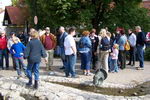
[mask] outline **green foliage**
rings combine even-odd
[[[146,48],[145,55],[145,60],[150,61],[150,48]]]
[[[12,1],[12,5],[15,6],[17,6],[19,1],[20,0],[10,0]]]
[[[38,17],[38,21],[39,19],[38,26],[39,28],[43,28],[47,26],[49,26],[53,28],[55,28],[59,26],[73,26],[87,28],[85,29],[95,28],[98,30],[107,26],[110,30],[111,31],[113,31],[117,26],[126,28],[124,29],[132,28],[137,25],[140,25],[147,32],[150,27],[150,16],[147,15],[148,11],[145,9],[140,7],[140,2],[141,4],[142,0],[26,0],[26,2],[29,6],[31,14],[31,19],[30,24],[33,24],[33,18],[36,14]],[[110,7],[110,3],[114,5],[114,7]]]

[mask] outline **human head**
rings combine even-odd
[[[129,34],[132,33],[132,29],[128,29],[128,32]]]
[[[112,38],[110,37],[112,36],[110,32],[106,31],[108,32],[106,33],[108,37]]]
[[[30,34],[31,38],[39,38],[39,35],[37,31],[34,31]]]
[[[10,32],[10,37],[14,37],[15,36],[15,32]]]
[[[124,28],[120,28],[120,29],[119,31],[122,36],[123,34],[124,36],[125,32]]]
[[[70,28],[68,32],[70,32],[67,34],[70,34],[74,36],[76,32],[75,33],[75,28]]]
[[[107,36],[106,32],[107,34],[106,29],[101,29],[100,33],[99,33],[102,37],[106,37]]]
[[[83,36],[87,36],[91,33],[88,31],[83,31],[82,34]]]
[[[46,34],[49,34],[50,32],[50,28],[48,27],[45,28]]]
[[[140,32],[141,32],[141,27],[139,26],[137,26],[136,25],[135,30],[137,33]]]
[[[114,44],[113,47],[114,49],[118,49],[119,45],[118,44]]]
[[[64,33],[65,32],[65,28],[62,26],[60,26],[59,31],[60,33]]]
[[[21,41],[18,39],[20,38],[15,37],[13,38],[12,39],[15,44],[16,44]]]
[[[32,32],[37,31],[33,28],[30,28],[30,30],[29,34],[32,34]]]
[[[92,29],[90,33],[92,37],[93,36],[94,36],[96,32],[96,29]]]
[[[4,30],[0,30],[0,36],[2,37],[6,35],[5,31]]]

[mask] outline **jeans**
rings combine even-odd
[[[119,57],[118,55],[119,59],[120,67],[121,69],[125,69],[126,67],[126,51],[124,50],[119,50]]]
[[[133,47],[130,46],[130,51],[129,49],[130,57],[129,63],[130,65],[133,61],[133,65],[135,65],[135,49],[137,48]]]
[[[110,67],[111,70],[109,71],[113,71],[118,72],[118,68],[117,59],[111,59],[111,69]]]
[[[88,53],[80,53],[81,55],[81,69],[84,70],[90,70],[91,66],[91,56],[90,52],[86,52]]]
[[[24,63],[23,62],[23,58],[15,58],[14,56],[16,66],[17,74],[20,75],[21,75],[20,65],[20,63],[23,68],[25,74],[26,76],[26,67]]]
[[[66,76],[69,76],[69,72],[73,78],[75,75],[75,69],[76,59],[76,55],[72,54],[73,55],[66,55],[67,65],[65,68],[65,72]]]
[[[66,67],[67,65],[65,53],[64,48],[61,47],[60,50],[60,56],[63,63],[63,67]]]
[[[46,68],[52,69],[51,68],[51,67],[53,64],[54,52],[54,50],[46,50],[48,63],[46,64]]]
[[[4,69],[3,62],[3,61],[5,57],[6,68],[9,68],[9,57],[8,50],[6,49],[2,49],[4,50],[0,50],[0,66],[3,70]]]
[[[144,66],[144,53],[143,46],[142,45],[138,45],[137,48],[137,54],[139,62],[140,63],[139,65],[142,69]]]
[[[26,69],[27,74],[27,78],[28,76],[29,80],[32,80],[32,71],[34,73],[34,77],[37,82],[39,79],[39,68],[40,62],[34,63],[29,63],[28,61],[27,71]]]

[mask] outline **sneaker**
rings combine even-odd
[[[85,75],[89,76],[92,76],[92,73],[88,73]]]
[[[48,75],[54,75],[55,73],[51,71],[51,72],[48,73]]]
[[[79,76],[71,76],[71,78],[79,78]]]
[[[65,68],[65,67],[61,67],[60,70],[66,69]]]
[[[137,70],[144,70],[144,68],[138,67]]]
[[[18,75],[17,79],[19,79],[23,76],[20,75]]]

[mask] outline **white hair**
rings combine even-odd
[[[66,29],[62,26],[60,26],[59,30],[64,30]]]

